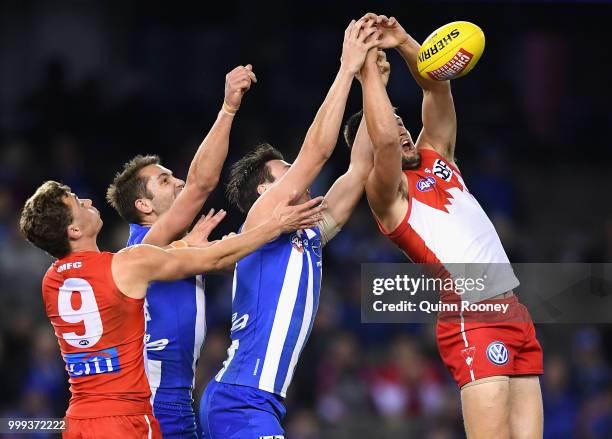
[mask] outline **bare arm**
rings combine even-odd
[[[449,81],[436,81],[423,78],[419,73],[417,67],[417,57],[420,46],[403,28],[394,17],[388,18],[382,15],[376,17],[377,25],[383,30],[383,40],[380,47],[395,47],[405,61],[414,79],[423,91],[422,116],[423,127],[416,144],[417,148],[425,147],[436,150],[450,161],[454,160],[454,151],[456,140],[457,125],[455,109]]]
[[[326,205],[329,206],[326,213],[332,217],[338,230],[347,222],[361,196],[362,196],[367,178],[373,166],[373,153],[367,130],[365,121],[362,117],[351,152],[351,161],[347,172],[337,179],[328,191],[325,197]]]
[[[367,129],[365,118],[362,117],[351,149],[351,159],[348,171],[337,179],[327,193],[325,198],[328,208],[326,213],[332,217],[335,228],[332,232],[331,237],[347,222],[362,194],[368,177],[374,166],[373,147]],[[387,85],[390,73],[390,65],[386,58],[385,52],[377,49],[377,65],[385,86]]]
[[[207,199],[209,195],[217,186],[222,168],[228,152],[229,138],[234,116],[231,112],[236,111],[240,104],[243,96],[250,88],[252,81],[256,81],[251,66],[246,67],[238,66],[226,76],[224,107],[218,114],[217,118],[211,129],[199,147],[190,165],[184,188],[178,196],[168,211],[160,216],[148,232],[142,242],[150,245],[164,246],[176,239],[189,227]]]
[[[402,200],[400,189],[404,177],[402,171],[402,154],[397,123],[386,89],[373,57],[368,57],[361,71],[361,79],[363,91],[363,107],[368,130],[374,151],[374,166],[366,183],[366,190],[369,204],[377,218],[382,222],[386,229],[394,228],[397,216],[401,216],[401,207],[396,209],[396,204]]]
[[[320,205],[322,196],[299,205],[289,207],[290,197],[279,204],[267,221],[249,231],[228,238],[204,248],[193,247],[173,249],[164,249],[146,244],[126,248],[115,255],[112,264],[112,274],[117,286],[125,295],[135,298],[144,298],[149,283],[153,281],[167,281],[176,280],[207,272],[220,270],[235,263],[242,258],[287,231],[311,227],[319,220],[324,206]]]
[[[254,227],[264,221],[270,208],[293,191],[297,191],[300,195],[308,188],[332,153],[336,144],[348,95],[354,76],[360,69],[368,49],[375,46],[377,42],[375,38],[368,38],[376,33],[374,26],[365,26],[365,21],[353,22],[352,21],[345,32],[341,65],[337,75],[306,136],[301,149],[295,161],[285,175],[281,178],[257,200],[250,211],[244,226],[244,230]]]

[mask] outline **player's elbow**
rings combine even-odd
[[[205,178],[198,178],[194,176],[187,179],[186,183],[185,188],[191,188],[200,195],[205,196],[211,193],[217,186],[220,180],[219,176],[208,176]]]
[[[217,272],[222,271],[232,262],[226,257],[217,257],[211,260],[210,259],[208,266],[203,272]]]
[[[380,135],[372,138],[373,145],[375,150],[390,150],[398,148],[400,142],[398,136],[390,135],[384,133]]]
[[[345,175],[348,180],[351,187],[359,188],[359,187],[363,188],[373,167],[373,163],[371,162],[364,163],[360,162],[352,162],[349,169]]]
[[[400,142],[399,136],[396,125],[390,126],[386,123],[373,120],[369,120],[367,126],[371,141],[375,150],[383,148],[385,149],[390,148],[396,148],[399,146]]]
[[[304,143],[303,148],[315,162],[320,163],[324,163],[331,158],[332,153],[334,145],[328,146],[329,142],[319,141],[315,138],[316,139],[309,139]]]

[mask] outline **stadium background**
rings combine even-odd
[[[612,260],[612,213],[609,202],[611,154],[609,137],[610,101],[609,5],[596,3],[448,2],[271,2],[255,5],[248,2],[191,5],[84,1],[0,1],[0,387],[0,417],[63,416],[69,394],[59,350],[40,301],[40,280],[51,259],[22,241],[15,226],[22,202],[44,180],[54,178],[69,184],[80,197],[92,197],[106,224],[99,240],[100,249],[117,250],[125,244],[127,228],[103,200],[106,187],[123,162],[138,153],[157,153],[176,174],[184,177],[191,156],[212,123],[223,99],[224,74],[236,65],[252,63],[259,81],[246,96],[232,131],[228,166],[258,141],[271,141],[292,160],[336,72],[345,24],[370,10],[395,16],[419,42],[440,25],[463,18],[481,25],[488,39],[485,54],[473,73],[452,84],[459,121],[457,156],[468,186],[492,219],[513,262],[583,262]],[[406,325],[360,325],[359,300],[360,261],[403,261],[403,256],[380,235],[363,201],[341,234],[326,249],[323,286],[318,316],[288,396],[287,437],[301,439],[414,437],[435,439],[462,437],[457,391],[438,358],[431,329]],[[609,326],[540,325],[537,330],[545,352],[546,374],[542,380],[545,405],[546,438],[612,438],[611,331]],[[208,278],[208,334],[198,372],[196,399],[225,356],[230,309],[230,279]],[[420,92],[397,53],[389,53],[393,69],[388,91],[413,136],[420,129]],[[347,168],[349,152],[342,141],[312,189],[319,195]],[[213,237],[237,229],[241,214],[229,208],[230,214]],[[345,118],[360,108],[361,91],[355,81]],[[228,208],[220,187],[206,207]]]

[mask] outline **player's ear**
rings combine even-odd
[[[151,200],[144,198],[140,198],[136,200],[135,200],[134,204],[137,210],[142,213],[146,215],[150,214],[153,210],[153,206]]]
[[[268,188],[268,183],[262,183],[257,186],[257,191],[259,195],[262,195]]]
[[[80,227],[74,224],[70,224],[67,228],[67,232],[69,240],[75,240],[79,239],[82,235],[82,231],[81,231]]]

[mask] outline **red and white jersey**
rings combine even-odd
[[[479,263],[487,282],[487,291],[478,295],[478,300],[483,300],[508,291],[519,285],[496,231],[493,225],[475,198],[468,190],[458,169],[437,152],[430,149],[420,149],[421,163],[419,169],[403,171],[407,178],[408,190],[408,207],[404,218],[396,229],[388,234],[381,226],[381,231],[403,250],[414,263],[443,264],[453,276],[462,274],[454,271],[462,271],[461,267],[446,265]]]
[[[151,414],[150,391],[145,371],[144,354],[145,323],[144,318],[144,299],[133,299],[121,293],[113,280],[111,269],[113,253],[91,251],[73,253],[53,264],[48,270],[42,282],[42,293],[45,310],[54,328],[69,377],[71,396],[67,416],[80,419],[110,416]]]

